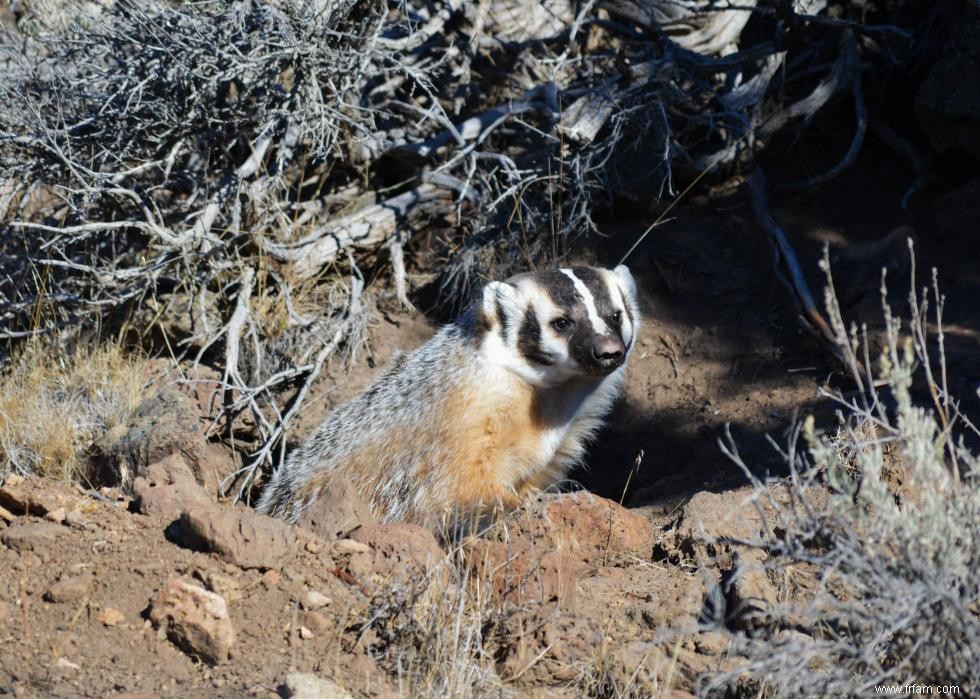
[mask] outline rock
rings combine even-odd
[[[75,492],[64,484],[35,477],[25,478],[10,475],[7,479],[4,486],[0,488],[0,505],[14,515],[36,515],[59,523],[64,520],[66,510],[78,501]]]
[[[226,392],[226,386],[221,372],[204,364],[185,362],[178,368],[172,360],[160,358],[146,361],[143,368],[144,375],[157,390],[168,389],[186,397],[201,423],[214,424],[218,432],[223,433],[232,428],[238,437],[247,437],[249,432],[255,428],[255,419],[250,410],[239,411],[228,424],[228,416],[222,414]],[[195,312],[187,314],[192,323],[182,327],[178,334],[198,335],[204,328],[191,326],[199,321],[199,315]],[[229,397],[233,401],[237,401],[241,395],[238,391],[232,390]],[[167,319],[161,319],[164,324],[168,324]]]
[[[213,454],[207,447],[203,424],[190,400],[171,389],[166,388],[146,399],[136,410],[127,423],[111,430],[96,444],[96,458],[97,472],[92,474],[94,480],[103,485],[121,486],[126,490],[131,489],[136,478],[146,476],[150,465],[165,459],[173,454],[179,454],[191,470],[199,483],[204,484],[208,458]]]
[[[111,607],[107,607],[100,612],[98,616],[99,621],[106,626],[111,627],[116,626],[125,620],[125,615],[117,609]]]
[[[290,673],[286,678],[284,695],[290,699],[352,699],[352,695],[346,690],[331,679],[320,677],[311,673]]]
[[[629,510],[610,500],[582,491],[575,493],[543,497],[507,521],[507,533],[511,541],[521,539],[553,549],[561,547],[587,565],[594,566],[603,565],[612,555],[629,554],[648,560],[653,547],[653,534],[652,523],[647,517]]]
[[[180,520],[182,544],[191,548],[213,552],[226,561],[243,568],[256,568],[261,569],[280,568],[294,556],[296,547],[296,538],[290,526],[284,522],[245,508],[233,508],[225,509],[215,504],[195,504],[182,512]]]
[[[59,507],[45,513],[44,518],[48,521],[58,524],[64,523],[66,516],[66,511],[64,507]]]
[[[920,86],[915,98],[915,111],[924,132],[938,151],[962,149],[980,161],[980,90],[976,89],[980,81],[980,9],[973,3],[965,3],[962,10],[963,16],[959,18],[958,29],[929,71]]]
[[[297,521],[298,526],[305,528],[327,541],[347,536],[360,526],[378,524],[367,503],[354,488],[347,478],[339,478],[333,480],[324,488],[311,506]]]
[[[521,539],[510,543],[480,539],[470,539],[463,544],[466,559],[476,579],[482,582],[489,579],[491,593],[496,603],[521,608],[532,602],[544,603],[556,601],[564,610],[573,607],[576,592],[575,577],[582,566],[578,559],[559,549],[550,550]]]
[[[704,604],[706,588],[703,574],[690,574],[677,570],[665,580],[662,585],[658,585],[655,593],[648,594],[648,601],[640,607],[640,614],[643,621],[649,628],[660,631],[667,629],[683,633],[695,633]]]
[[[81,670],[80,665],[70,661],[60,656],[55,663],[55,667],[65,670]]]
[[[750,551],[742,555],[731,578],[727,581],[726,589],[729,608],[726,615],[737,628],[747,631],[751,631],[768,623],[770,612],[777,602],[777,594],[762,565],[763,555],[757,551]]]
[[[343,555],[344,554],[351,555],[349,554],[369,553],[373,550],[369,545],[361,543],[352,539],[338,539],[333,545],[332,550],[336,553]]]
[[[80,599],[90,594],[94,587],[94,577],[90,574],[83,574],[66,577],[53,584],[43,595],[44,600],[53,603],[63,603]]]
[[[195,504],[212,502],[206,492],[198,483],[192,471],[180,455],[175,453],[147,467],[146,475],[135,478],[133,488],[137,508],[142,514],[171,521],[179,517],[182,511]]]
[[[47,522],[28,522],[16,521],[0,534],[0,543],[19,551],[31,551],[41,549],[52,542],[70,533],[68,529],[60,525]]]
[[[364,525],[350,534],[354,541],[370,547],[370,553],[351,554],[348,564],[349,573],[361,580],[373,580],[380,583],[394,581],[406,584],[425,576],[438,563],[444,559],[445,555],[433,534],[428,530],[416,525],[404,523]]]
[[[604,641],[602,631],[594,621],[559,612],[557,607],[548,605],[529,612],[517,613],[506,622],[502,639],[503,655],[499,668],[501,675],[521,685],[550,685],[570,683],[579,678],[583,668],[593,665]]]
[[[645,559],[651,554],[653,537],[652,524],[645,516],[632,512],[609,500],[584,492],[542,497],[510,517],[491,534],[497,539],[470,539],[463,545],[470,567],[481,580],[490,579],[492,593],[498,602],[520,606],[528,602],[559,602],[564,609],[571,609],[576,591],[575,578],[583,570],[604,565],[610,558],[627,554]]]
[[[87,521],[83,514],[75,509],[66,513],[65,518],[63,523],[71,528],[80,529],[85,529],[89,526]]]
[[[210,571],[201,571],[199,570],[195,572],[195,577],[202,581],[209,590],[221,596],[229,603],[234,603],[243,599],[243,595],[240,584],[234,578]]]
[[[167,637],[176,645],[190,655],[211,663],[219,663],[228,659],[235,640],[235,633],[227,613],[227,606],[224,599],[216,594],[177,578],[170,578],[152,601],[149,618],[158,628],[165,629]]]
[[[330,598],[315,590],[309,590],[304,597],[303,602],[303,606],[307,609],[316,610],[328,605],[332,602]]]
[[[762,523],[755,505],[749,500],[753,490],[747,488],[723,493],[698,492],[683,506],[680,517],[658,539],[654,548],[655,558],[669,560],[675,563],[692,563],[698,565],[713,563],[721,567],[731,568],[734,564],[734,556],[729,547],[717,541],[721,536],[748,540],[758,537],[762,529]]]
[[[326,615],[318,611],[310,610],[299,612],[297,619],[298,623],[303,627],[311,631],[314,636],[322,637],[334,631],[335,627],[334,621]]]

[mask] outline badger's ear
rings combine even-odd
[[[506,282],[498,281],[491,281],[483,287],[483,301],[482,303],[484,310],[494,315],[502,305],[505,310],[510,310],[514,308],[518,305],[518,289],[514,286]]]
[[[637,290],[635,281],[628,267],[621,264],[613,270],[626,296],[635,303],[637,298]]]
[[[519,297],[519,290],[513,285],[500,281],[492,281],[484,286],[482,294],[482,311],[484,318],[496,320],[494,324],[502,328],[505,333],[510,319],[516,316],[519,311],[520,302]]]

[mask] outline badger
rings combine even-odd
[[[430,340],[410,354],[398,353],[367,390],[331,412],[302,445],[292,451],[264,489],[258,511],[295,522],[333,479],[347,478],[381,522],[409,522],[432,528],[452,519],[517,508],[527,496],[553,486],[580,460],[620,390],[628,357],[635,343],[640,320],[635,282],[627,266],[613,268],[577,267],[529,272],[486,284],[478,298],[454,322],[441,328]]]

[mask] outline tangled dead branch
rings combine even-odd
[[[239,494],[282,452],[284,431],[327,358],[360,342],[372,304],[383,301],[384,290],[364,288],[360,266],[389,265],[397,302],[409,305],[407,275],[414,232],[429,229],[427,258],[443,262],[440,283],[446,300],[457,304],[487,277],[562,258],[571,238],[597,233],[596,216],[622,200],[645,208],[707,170],[721,178],[737,175],[782,132],[802,128],[839,94],[853,97],[857,122],[852,146],[825,179],[849,165],[860,147],[867,119],[861,90],[862,70],[900,52],[911,37],[896,27],[872,24],[847,3],[822,0],[720,2],[716,0],[538,0],[531,2],[248,0],[215,4],[117,0],[84,6],[66,2],[63,16],[29,17],[3,33],[0,93],[6,105],[0,130],[0,335],[9,339],[82,327],[138,328],[145,339],[158,327],[177,344],[175,350],[220,368],[226,391],[227,430],[236,412],[249,411],[256,426]]]

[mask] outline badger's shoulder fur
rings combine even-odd
[[[585,447],[619,392],[627,356],[635,340],[639,319],[635,288],[627,268],[612,270],[580,268],[529,273],[487,285],[481,297],[455,323],[445,326],[413,353],[396,356],[367,390],[332,412],[276,472],[260,500],[259,509],[294,522],[334,477],[347,477],[382,521],[409,521],[429,526],[446,517],[498,506],[515,507],[527,493],[551,486],[583,456]]]

